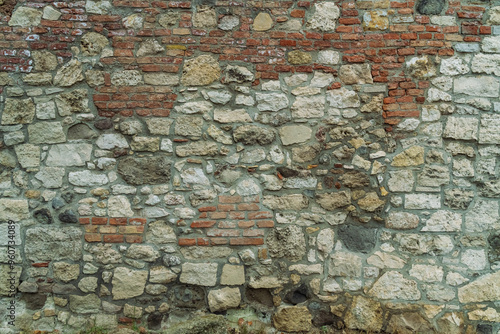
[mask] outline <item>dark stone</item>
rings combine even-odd
[[[484,324],[478,324],[477,327],[477,334],[492,334],[493,332],[493,330],[492,325]]]
[[[47,299],[47,295],[43,293],[38,293],[34,294],[30,293],[31,294],[23,294],[21,298],[26,304],[26,308],[32,310],[39,310],[43,308]]]
[[[486,197],[492,198],[496,198],[500,197],[500,180],[493,180],[495,181],[490,181],[480,184],[479,189],[480,195]]]
[[[102,130],[110,129],[113,127],[113,123],[110,119],[106,118],[103,119],[95,120],[94,125],[97,129]]]
[[[176,307],[187,308],[193,308],[200,309],[205,307],[205,294],[204,290],[200,287],[194,286],[176,286],[169,290],[170,299]]]
[[[302,284],[300,287],[294,290],[289,292],[285,297],[285,301],[287,301],[292,304],[295,305],[302,303],[306,301],[310,298],[310,295],[306,285]]]
[[[334,324],[336,321],[335,317],[332,313],[327,310],[319,310],[314,316],[312,322],[315,327],[329,326],[330,325]]]
[[[147,317],[148,329],[151,330],[160,330],[161,328],[161,324],[163,317],[163,316],[161,313],[155,312],[153,313],[152,313]]]
[[[17,1],[18,0],[5,0],[0,6],[0,14],[10,17],[12,14],[16,5]]]
[[[118,172],[128,184],[134,185],[167,183],[170,179],[171,173],[171,162],[168,161],[166,157],[161,156],[149,157],[141,157],[143,158],[129,156],[119,160],[117,170]]]
[[[67,138],[68,140],[89,139],[96,137],[96,133],[87,125],[82,123],[74,125],[68,129]]]
[[[40,209],[34,212],[34,217],[36,221],[42,224],[50,224],[54,221],[52,221],[52,216],[49,210],[45,208],[41,209]]]
[[[255,289],[247,288],[246,291],[246,299],[250,302],[255,302],[259,304],[263,305],[267,307],[272,308],[274,305],[272,296],[268,289]]]
[[[300,173],[296,170],[290,168],[284,167],[280,167],[276,169],[282,176],[286,178],[298,176],[299,174]]]
[[[445,5],[445,1],[443,0],[420,0],[417,5],[417,10],[420,14],[427,15],[436,15],[440,14],[442,10],[443,10]]]
[[[348,225],[344,225],[339,228],[338,233],[340,239],[348,249],[355,252],[368,253],[375,247],[377,238],[377,228],[367,228],[363,226]]]
[[[339,180],[342,184],[344,187],[353,188],[360,188],[371,185],[370,184],[369,176],[364,173],[356,171],[351,171],[353,172],[348,172],[340,176]]]
[[[335,183],[334,177],[330,176],[325,176],[323,180],[324,183],[326,188],[329,189],[333,188],[333,187]]]
[[[70,210],[66,210],[60,214],[59,215],[59,219],[61,222],[68,223],[78,223],[78,217],[76,213],[73,210],[69,209]]]
[[[65,205],[65,203],[61,198],[57,197],[52,200],[52,208],[53,208],[57,210],[61,208]]]
[[[63,295],[76,293],[77,292],[77,288],[71,284],[61,284],[57,283],[53,285],[52,290],[54,294],[59,294]]]
[[[72,200],[74,196],[75,195],[71,192],[66,192],[62,194],[62,198],[67,202],[65,203],[70,203]]]
[[[488,241],[490,248],[488,253],[489,261],[491,262],[500,261],[500,234],[493,234],[488,237]]]

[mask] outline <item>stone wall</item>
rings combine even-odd
[[[394,0],[335,1],[223,0],[170,1],[162,0],[43,1],[0,0],[0,267],[0,332],[10,333],[33,330],[70,332],[94,325],[108,328],[138,324],[148,329],[166,331],[177,322],[205,313],[223,314],[235,321],[241,318],[286,332],[304,332],[324,326],[390,333],[498,333],[500,329],[500,166],[500,3],[495,0]],[[9,319],[11,302],[15,303],[15,327]]]

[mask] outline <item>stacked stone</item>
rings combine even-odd
[[[0,1],[0,131],[0,295],[8,297],[9,241],[15,241],[15,285],[19,289],[16,328],[2,317],[1,332],[72,330],[93,326],[109,328],[137,323],[151,330],[177,331],[176,321],[197,313],[224,313],[228,320],[243,318],[286,332],[305,332],[326,325],[375,332],[493,333],[500,329],[500,215],[499,211],[500,75],[500,8],[483,2],[424,0],[415,2],[378,0],[330,2],[288,1],[216,1],[204,6],[188,1],[66,1],[43,3]],[[207,317],[194,326],[202,332],[211,324],[223,322]],[[1,306],[11,301],[2,297]]]

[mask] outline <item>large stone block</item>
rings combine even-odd
[[[72,227],[52,227],[44,226],[29,228],[26,232],[25,247],[24,249],[26,258],[32,261],[47,261],[67,259],[77,261],[81,259],[82,255],[82,231],[80,228]]]

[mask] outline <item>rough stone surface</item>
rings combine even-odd
[[[274,229],[268,236],[266,242],[268,246],[270,255],[276,258],[286,258],[293,262],[300,261],[304,256],[306,252],[305,247],[305,237],[301,229],[297,226],[290,226]]]
[[[310,330],[312,317],[307,307],[303,306],[295,306],[293,307],[283,307],[279,309],[273,316],[273,323],[275,327],[279,330],[287,332],[306,332]]]
[[[208,294],[208,301],[209,307],[211,312],[223,311],[232,308],[236,308],[239,306],[241,299],[241,294],[239,288],[231,288],[227,287],[221,289],[215,290],[211,290]]]
[[[179,279],[181,283],[204,286],[215,286],[217,282],[217,277],[218,263],[184,263],[182,266],[182,271]]]
[[[148,276],[148,271],[140,270],[132,270],[125,267],[118,267],[113,270],[112,289],[113,300],[129,299],[143,294],[146,283]]]
[[[382,299],[395,299],[412,300],[416,300],[420,299],[421,294],[417,287],[417,282],[410,280],[404,278],[403,275],[395,271],[388,271],[378,279],[369,291],[369,295]]]
[[[221,75],[221,70],[218,63],[215,58],[207,55],[203,55],[193,59],[186,60],[184,66],[182,74],[181,83],[186,86],[194,86],[207,85],[219,79]]]
[[[326,2],[322,2],[314,5],[314,13],[312,17],[308,20],[307,25],[309,28],[322,31],[331,31],[335,30],[336,22],[340,15],[340,11],[338,7],[334,3]]]
[[[128,184],[134,185],[149,184],[159,184],[168,182],[170,178],[171,172],[170,170],[171,164],[166,157],[156,156],[158,157],[146,157],[142,158],[138,157],[128,157],[118,160],[118,166],[117,170],[118,172]]]

